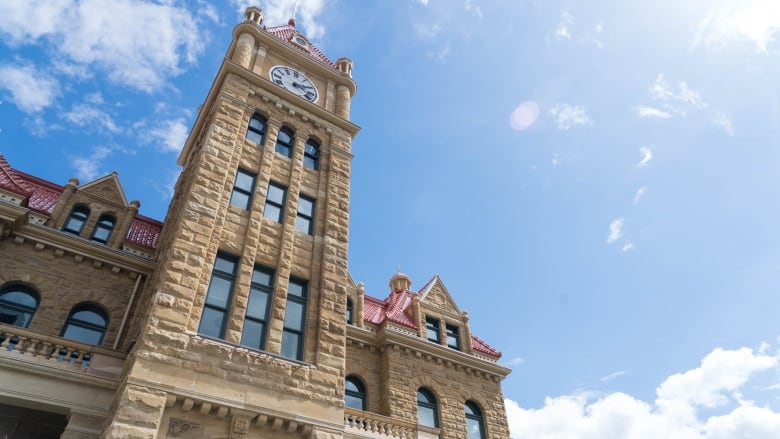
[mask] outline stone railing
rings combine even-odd
[[[417,439],[417,427],[415,424],[395,419],[372,413],[349,408],[345,408],[344,420],[346,428],[345,432],[357,436],[387,439],[385,438]]]
[[[123,366],[125,357],[123,353],[54,336],[41,334],[22,328],[5,324],[0,324],[0,356],[11,359],[13,355],[21,355],[32,361],[48,365],[67,368],[71,370],[81,370],[88,373],[109,378],[119,377]]]

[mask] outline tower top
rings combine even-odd
[[[391,293],[397,291],[411,291],[411,286],[412,282],[408,276],[400,271],[400,265],[396,274],[391,277],[389,284],[391,291]]]

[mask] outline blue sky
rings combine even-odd
[[[469,311],[474,332],[504,352],[503,362],[515,370],[503,384],[513,437],[580,438],[776,438],[780,433],[780,371],[778,313],[780,306],[780,172],[780,90],[780,4],[773,0],[595,1],[586,2],[503,0],[299,0],[297,24],[332,60],[345,55],[354,60],[358,92],[352,103],[352,120],[363,127],[353,145],[350,272],[376,298],[387,295],[387,282],[399,264],[418,288],[438,273],[461,307]],[[227,47],[233,27],[248,1],[114,1],[109,8],[100,0],[34,2],[9,0],[0,2],[0,149],[12,166],[61,184],[76,175],[84,182],[117,170],[129,198],[142,200],[141,213],[162,220],[177,173],[176,157]],[[292,0],[260,1],[269,25],[286,23]]]

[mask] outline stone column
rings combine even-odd
[[[156,439],[163,415],[166,403],[167,392],[129,384],[120,390],[113,404],[112,413],[107,422],[105,430],[100,438],[151,439]]]
[[[343,85],[338,85],[336,88],[336,99],[335,106],[336,114],[345,119],[349,121],[350,113],[350,92],[348,87]]]
[[[239,36],[235,51],[233,55],[232,60],[243,67],[249,70],[254,43],[254,37],[248,33],[244,33]]]
[[[68,418],[68,423],[63,433],[61,434],[60,439],[98,439],[100,435],[105,419],[91,415],[75,412],[71,412]]]

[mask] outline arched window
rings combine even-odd
[[[485,432],[482,412],[477,405],[471,401],[467,401],[465,405],[466,427],[468,439],[485,439]]]
[[[420,388],[417,392],[418,418],[418,424],[426,427],[439,428],[438,411],[436,398],[431,391],[425,388]]]
[[[303,162],[304,166],[315,170],[319,170],[320,145],[317,141],[313,139],[309,139],[305,145]]]
[[[105,244],[107,244],[116,223],[116,219],[111,215],[105,214],[100,216],[100,217],[94,228],[91,238],[91,240]]]
[[[346,316],[346,320],[348,324],[353,324],[353,303],[351,299],[347,297]]]
[[[78,205],[73,208],[64,225],[63,226],[62,230],[79,236],[84,227],[90,214],[90,209],[83,205]]]
[[[73,340],[87,344],[97,345],[101,344],[108,325],[108,318],[105,312],[95,304],[83,303],[74,307],[71,311],[60,336]]]
[[[348,376],[345,380],[345,404],[347,407],[363,411],[366,411],[366,393],[364,384],[357,376]]]
[[[258,144],[262,145],[264,142],[265,132],[266,134],[267,121],[265,117],[257,113],[252,116],[250,120],[246,135],[247,139]]]
[[[279,130],[278,134],[275,148],[276,152],[281,154],[287,157],[291,157],[293,148],[294,140],[293,134],[291,130],[287,127],[283,127]]]
[[[31,320],[37,308],[39,302],[38,295],[32,289],[18,285],[11,285],[0,290],[0,323],[8,324],[25,328],[28,327]]]

